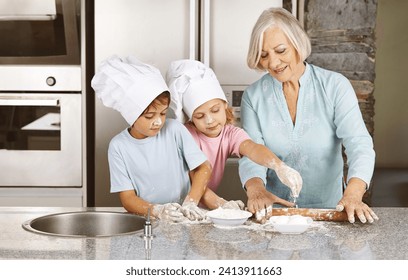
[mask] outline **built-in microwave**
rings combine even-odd
[[[0,0],[0,36],[1,40],[0,49],[0,64],[19,65],[80,65],[80,0]]]

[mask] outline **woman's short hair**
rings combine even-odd
[[[302,27],[297,19],[288,11],[282,8],[271,8],[266,10],[261,14],[252,30],[247,58],[247,65],[252,69],[265,70],[259,64],[263,43],[264,32],[271,27],[277,27],[282,30],[297,52],[301,61],[305,61],[311,52],[311,43],[309,37]]]

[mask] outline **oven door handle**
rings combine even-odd
[[[37,99],[17,98],[8,98],[10,97],[5,98],[4,96],[0,96],[0,106],[55,106],[53,107],[61,105],[60,104],[59,99]]]

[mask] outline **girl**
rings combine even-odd
[[[223,91],[213,71],[200,62],[192,60],[179,60],[171,63],[167,76],[167,80],[171,95],[170,111],[169,115],[178,119],[182,122],[187,121],[186,126],[199,146],[206,155],[212,166],[212,176],[202,197],[201,201],[212,209],[220,206],[224,207],[227,202],[215,194],[223,175],[227,158],[231,156],[241,157],[245,156],[256,163],[263,166],[274,170],[282,182],[289,187],[294,198],[298,196],[302,186],[302,179],[299,173],[282,162],[277,156],[264,146],[253,142],[244,130],[233,125],[234,119],[231,108],[229,108]],[[243,207],[241,203],[228,202],[228,207]],[[293,206],[293,203],[279,199],[278,203],[287,206]]]

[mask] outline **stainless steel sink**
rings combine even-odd
[[[85,211],[81,212],[70,212],[53,214],[44,216],[27,221],[22,224],[23,228],[28,231],[41,234],[64,237],[104,237],[131,234],[142,232],[145,224],[145,218],[132,214],[128,213],[101,211]]]

